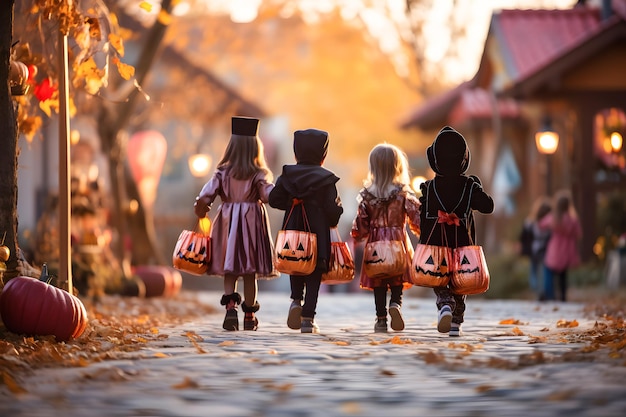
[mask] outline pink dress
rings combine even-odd
[[[560,272],[579,265],[580,261],[580,257],[578,249],[578,241],[582,234],[580,222],[575,218],[566,213],[563,216],[560,223],[556,224],[552,214],[548,214],[540,221],[539,225],[541,229],[549,229],[551,233],[547,246],[544,262],[545,266],[556,272]]]
[[[275,270],[273,263],[273,254],[274,250],[268,215],[265,205],[268,200],[268,196],[274,185],[268,181],[265,172],[258,172],[251,178],[247,180],[238,180],[231,177],[228,173],[229,167],[224,167],[218,169],[210,180],[205,184],[200,193],[199,197],[208,197],[210,206],[218,195],[221,199],[221,203],[213,219],[211,233],[211,262],[207,275],[222,277],[226,274],[231,274],[240,276],[244,274],[256,274],[256,278],[265,279],[277,278],[280,274]]]

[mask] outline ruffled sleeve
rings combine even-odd
[[[351,235],[355,240],[360,241],[367,238],[369,236],[370,226],[370,217],[367,208],[366,203],[361,192],[357,198],[357,202],[359,203],[356,216],[353,222],[351,231]]]
[[[417,197],[411,192],[407,192],[405,200],[405,208],[407,216],[408,222],[409,227],[412,233],[417,237],[419,237],[421,233],[420,220],[420,214],[421,204]]]

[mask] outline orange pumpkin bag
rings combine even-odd
[[[453,272],[451,277],[450,286],[453,293],[463,295],[481,294],[485,292],[489,289],[490,281],[490,276],[487,265],[482,246],[475,245],[470,234],[470,245],[458,247],[454,249],[453,258]],[[471,228],[471,223],[468,229],[468,235]]]
[[[412,284],[424,287],[444,287],[449,284],[453,269],[453,253],[452,249],[446,246],[431,245],[429,242],[435,229],[434,226],[425,243],[418,243],[415,248],[412,261],[410,279]],[[447,239],[444,229],[442,229],[442,240],[447,243]]]
[[[451,278],[451,288],[453,293],[463,295],[481,294],[485,292],[489,289],[490,281],[490,276],[487,265],[482,246],[476,245],[464,246],[454,249],[454,269]]]
[[[449,284],[452,271],[453,254],[451,249],[447,247],[425,244],[417,244],[415,248],[410,277],[411,277],[411,283],[418,286],[429,287],[437,287],[446,286]]]
[[[291,215],[296,204],[302,204],[302,214],[306,231],[294,230],[288,230],[282,229],[278,231],[275,248],[275,256],[274,263],[275,267],[279,272],[291,275],[309,275],[314,271],[317,264],[317,235],[311,232],[307,216],[302,202],[294,202],[285,222],[286,225]]]
[[[331,229],[335,232],[331,234],[331,252],[328,271],[322,275],[322,283],[327,285],[342,284],[348,283],[354,279],[355,275],[355,266],[353,258],[349,248],[346,242],[342,241],[338,229],[335,227]]]
[[[173,268],[196,275],[201,275],[207,272],[210,261],[211,255],[210,222],[208,218],[200,219],[193,230],[183,230],[179,236],[173,252]],[[198,230],[198,226],[202,220],[206,225]]]
[[[368,277],[375,279],[381,279],[395,277],[403,274],[407,265],[407,255],[402,241],[396,241],[383,240],[379,241],[369,242],[365,245],[363,257],[363,268]]]

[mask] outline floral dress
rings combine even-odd
[[[392,240],[403,241],[407,257],[406,268],[404,274],[384,281],[386,285],[396,286],[401,284],[406,289],[411,287],[410,278],[410,267],[414,251],[406,226],[407,222],[412,233],[416,236],[420,236],[420,203],[416,196],[406,187],[398,186],[388,197],[382,198],[376,197],[365,188],[361,190],[357,199],[359,203],[358,210],[352,226],[351,236],[358,241],[366,239],[366,243],[371,241]],[[360,278],[360,287],[364,289],[372,289],[382,284],[383,280],[369,278],[361,265]]]

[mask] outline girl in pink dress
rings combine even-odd
[[[547,246],[544,262],[544,291],[542,299],[549,300],[555,300],[555,294],[553,281],[554,275],[559,279],[559,299],[566,302],[567,282],[567,271],[573,267],[578,266],[580,262],[578,243],[582,235],[582,229],[575,209],[572,203],[569,191],[563,190],[556,193],[552,212],[545,216],[539,223],[539,228],[550,231],[550,236]]]
[[[259,119],[240,117],[232,117],[232,134],[224,154],[213,176],[203,187],[198,196],[194,205],[196,215],[201,219],[207,215],[215,199],[219,196],[221,203],[216,212],[211,232],[211,263],[207,274],[224,278],[224,293],[220,303],[226,307],[226,315],[222,327],[227,330],[239,330],[237,308],[240,303],[244,314],[244,330],[257,330],[258,320],[254,315],[259,309],[257,279],[271,279],[279,276],[273,265],[273,245],[268,215],[265,205],[268,201],[268,196],[273,187],[272,174],[266,164],[262,143],[258,135]],[[237,290],[238,277],[243,277],[244,291],[243,302]]]

